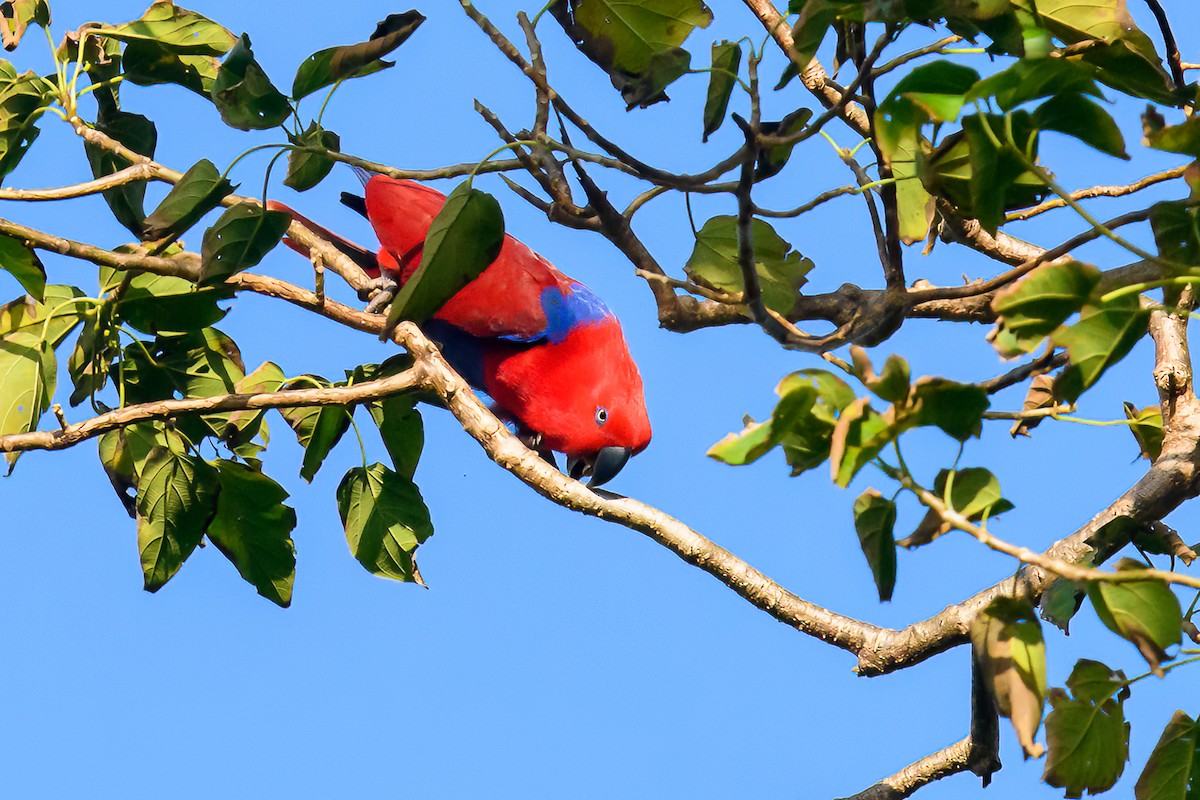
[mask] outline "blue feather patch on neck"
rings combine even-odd
[[[540,299],[547,321],[544,336],[552,344],[560,343],[575,329],[586,324],[600,322],[613,318],[613,314],[593,292],[582,284],[573,281],[565,294],[557,287],[548,287],[541,292]]]

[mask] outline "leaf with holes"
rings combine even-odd
[[[154,2],[140,19],[110,28],[101,28],[97,33],[126,42],[141,41],[155,42],[181,53],[214,55],[218,56],[227,52],[235,45],[237,38],[225,28],[200,14],[167,2]]]
[[[292,98],[297,101],[320,89],[346,79],[365,76],[393,66],[394,62],[381,60],[405,42],[426,18],[414,9],[400,14],[392,14],[380,23],[368,40],[364,42],[325,49],[311,55],[299,67],[292,86]]]
[[[292,112],[292,108],[286,96],[277,90],[254,57],[249,36],[244,34],[222,63],[211,91],[211,97],[225,123],[240,130],[266,130],[280,125]]]
[[[260,206],[243,203],[231,207],[204,233],[201,249],[202,262],[200,282],[204,284],[220,283],[231,275],[257,265],[281,240],[292,220],[291,215],[282,211],[266,209]]]

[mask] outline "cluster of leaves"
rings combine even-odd
[[[179,258],[176,240],[222,204],[231,206],[203,233],[200,281],[103,268],[96,298],[72,286],[47,285],[46,270],[32,249],[18,239],[0,235],[0,263],[29,294],[0,308],[0,435],[35,430],[56,395],[59,350],[74,342],[67,359],[72,405],[88,402],[98,411],[155,401],[350,385],[393,374],[408,366],[407,357],[355,368],[338,384],[312,374],[290,379],[271,361],[247,373],[238,345],[216,328],[234,291],[225,279],[256,264],[278,244],[291,222],[290,214],[233,197],[236,186],[208,159],[194,164],[149,215],[144,210],[145,182],[117,185],[104,194],[111,211],[142,243],[117,250]],[[66,113],[76,114],[75,82],[65,77],[72,64],[89,77],[98,106],[95,128],[134,153],[154,157],[157,128],[148,118],[121,110],[117,80],[142,86],[173,82],[208,98],[225,123],[244,131],[275,127],[296,116],[296,102],[314,92],[392,66],[382,58],[404,42],[425,18],[415,11],[389,16],[366,42],[318,51],[297,69],[290,98],[277,90],[255,59],[248,36],[236,37],[216,22],[168,2],[155,2],[140,19],[118,25],[91,23],[68,35],[58,50],[59,70],[55,76],[19,75],[9,62],[0,60],[0,178],[12,170],[37,136],[37,119],[57,101]],[[128,425],[102,436],[100,458],[129,514],[135,517],[146,588],[154,592],[169,580],[206,536],[262,595],[285,607],[291,599],[296,559],[290,534],[297,521],[283,489],[263,472],[260,456],[270,439],[264,410],[189,415]],[[343,478],[336,495],[351,552],[370,572],[393,579],[420,582],[414,551],[433,532],[428,512],[413,479],[423,440],[421,417],[410,398],[393,397],[367,404],[393,463],[354,467]],[[498,203],[466,182],[452,195],[431,231],[422,270],[407,283],[391,320],[427,317],[493,260],[504,235]],[[327,406],[284,408],[280,413],[305,451],[300,476],[310,481],[352,423],[353,407]],[[315,186],[331,169],[339,138],[314,121],[293,133],[286,184],[299,191]],[[4,3],[10,31],[51,23],[46,3]],[[129,167],[131,161],[106,146],[85,143],[95,178]],[[205,441],[227,456],[204,460],[199,454]],[[423,267],[453,264],[454,271]]]

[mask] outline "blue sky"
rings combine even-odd
[[[90,443],[59,454],[28,454],[1,487],[5,522],[0,538],[0,795],[17,798],[114,798],[149,793],[170,798],[383,796],[400,798],[829,797],[847,795],[967,733],[969,654],[963,647],[899,674],[867,680],[852,675],[853,658],[779,624],[638,534],[551,506],[491,462],[447,413],[429,410],[426,452],[417,476],[438,531],[418,556],[430,590],[374,579],[348,555],[333,495],[342,474],[360,461],[352,441],[336,450],[311,486],[298,477],[300,451],[278,423],[266,467],[293,495],[299,564],[294,605],[284,612],[258,597],[213,547],[198,552],[158,595],[143,593],[133,526],[114,497]],[[708,460],[703,452],[748,414],[766,417],[779,377],[819,362],[814,356],[786,353],[749,326],[679,335],[658,330],[650,295],[618,253],[598,237],[553,226],[491,176],[478,183],[501,198],[509,230],[597,292],[619,314],[645,380],[655,440],[610,487],[671,512],[807,599],[876,623],[900,628],[1011,574],[1014,564],[957,535],[900,558],[896,599],[880,606],[851,525],[850,505],[868,484],[891,492],[883,476],[865,473],[846,491],[832,486],[822,470],[792,480],[778,455],[738,470]],[[442,0],[420,8],[429,20],[397,53],[395,69],[344,85],[325,116],[348,152],[405,168],[478,160],[498,143],[471,107],[477,97],[516,130],[532,121],[530,87],[452,3]],[[995,527],[1008,540],[1039,548],[1075,529],[1141,475],[1135,444],[1126,429],[1044,424],[1030,440],[1010,441],[1005,423],[991,423],[962,462],[992,467],[1017,508]],[[682,171],[706,167],[737,146],[732,124],[700,146],[704,76],[689,76],[670,90],[674,102],[627,114],[606,80],[547,18],[541,24],[553,83],[583,114],[646,161]],[[258,58],[282,88],[309,52],[363,38],[385,14],[406,10],[375,3],[258,3],[194,0],[189,6],[252,38]],[[390,347],[274,301],[246,295],[220,326],[239,342],[249,367],[273,359],[287,372],[331,374],[390,355]],[[244,134],[222,126],[210,104],[174,87],[124,88],[123,105],[158,122],[160,161],[181,170],[205,156],[220,165],[275,134]],[[814,262],[813,291],[881,281],[861,201],[847,197],[777,230]],[[912,321],[874,357],[896,350],[911,360],[914,373],[980,380],[1004,370],[979,327]],[[1065,185],[1120,182],[1180,161],[1142,148],[1136,102],[1112,107],[1135,157],[1129,165],[1048,138],[1042,154]],[[0,215],[87,242],[114,246],[128,239],[97,197],[53,205],[3,204]],[[1067,638],[1047,628],[1051,683],[1061,685],[1076,658],[1090,656],[1137,675],[1145,668],[1132,646],[1109,635],[1085,608]],[[1197,675],[1185,670],[1165,681],[1140,681],[1126,707],[1134,724],[1130,775],[1135,777],[1179,699],[1196,697]],[[42,138],[7,185],[60,186],[90,177],[77,136],[48,116]],[[763,204],[793,205],[850,179],[828,145],[816,137],[762,194]],[[1155,402],[1145,343],[1081,404],[1085,417],[1119,418],[1121,401]],[[276,183],[273,196],[359,241],[373,241],[365,223],[337,204],[337,192],[358,185],[350,170],[341,170],[303,197]],[[663,264],[678,273],[692,246],[681,198],[654,201],[635,224]],[[1061,797],[1038,782],[1043,762],[1025,762],[1006,728],[992,799]],[[909,275],[943,283],[991,273],[986,259],[942,246],[926,259],[909,250]],[[711,39],[762,33],[740,2],[713,3],[717,21],[689,42],[701,66]],[[955,444],[938,432],[920,432],[906,448],[915,467],[931,475],[953,459]],[[1200,15],[1186,0],[1168,0],[1188,60],[1200,60],[1194,32]],[[1034,222],[1015,232],[1049,246],[1083,229],[1079,219]],[[100,3],[54,0],[55,36],[93,18]],[[260,269],[303,285],[311,279],[306,262],[280,247]],[[52,279],[95,289],[95,273],[83,264],[46,256]],[[927,799],[974,797],[979,782],[966,774],[921,791]],[[811,101],[797,83],[765,100],[768,119]],[[480,7],[514,37],[520,1],[480,0]],[[46,46],[33,34],[13,56],[18,67],[46,67]],[[139,17],[142,1],[107,0],[105,22]],[[257,187],[267,157],[244,160],[235,177]],[[699,218],[734,211],[726,196],[695,203]],[[1121,252],[1097,245],[1086,253],[1104,268],[1124,263]],[[1195,540],[1196,511],[1186,508],[1168,521]],[[603,176],[616,197],[633,196],[630,183]],[[897,530],[915,525],[920,512],[908,506]],[[763,72],[773,78],[783,61],[772,52]],[[1010,392],[996,406],[1018,408],[1021,397]],[[1131,796],[1131,776],[1112,795]],[[19,292],[3,277],[4,298]]]

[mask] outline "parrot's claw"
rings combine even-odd
[[[395,280],[385,276],[381,276],[372,281],[369,291],[369,301],[365,310],[369,313],[383,313],[392,302],[399,287]]]

